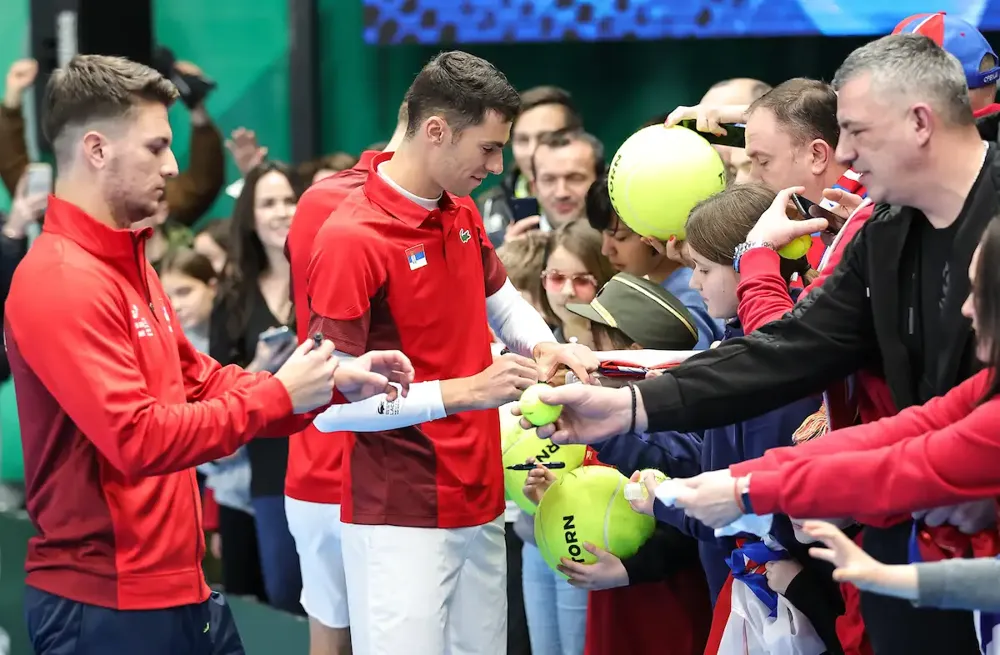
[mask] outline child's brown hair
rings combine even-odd
[[[504,243],[495,251],[506,269],[512,284],[516,289],[527,293],[535,305],[539,304],[543,297],[541,274],[545,264],[546,255],[548,251],[550,235],[539,231],[532,231],[519,238]]]

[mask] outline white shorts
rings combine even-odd
[[[445,529],[371,525],[343,524],[343,552],[351,619],[353,655],[399,655],[403,653],[438,655],[507,655],[506,632],[507,610],[504,520],[502,515],[489,523],[469,528]]]
[[[301,604],[307,615],[329,628],[345,628],[350,626],[341,538],[340,505],[315,503],[304,501],[285,496],[285,508],[289,529],[294,539],[299,557],[302,580]]]

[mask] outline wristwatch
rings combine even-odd
[[[738,490],[740,493],[740,500],[743,506],[744,513],[749,515],[755,513],[752,507],[750,497],[750,479],[752,474],[749,474],[743,478],[737,480]]]
[[[753,241],[746,241],[737,245],[734,250],[733,261],[733,267],[736,272],[740,272],[740,262],[744,254],[750,250],[756,248],[768,248],[772,250],[776,250],[775,246],[770,242],[759,240]]]

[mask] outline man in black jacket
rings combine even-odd
[[[851,53],[834,78],[841,131],[836,157],[860,173],[871,197],[882,204],[852,242],[836,272],[783,319],[691,359],[662,376],[619,391],[574,385],[541,395],[543,401],[565,405],[559,425],[539,428],[538,435],[559,442],[592,442],[629,431],[694,430],[744,420],[810,394],[864,366],[881,366],[898,409],[919,404],[948,391],[977,370],[971,327],[959,310],[970,289],[964,273],[984,229],[1000,208],[1000,157],[995,146],[983,142],[976,128],[960,63],[929,40],[918,35],[895,35],[876,40]],[[979,653],[971,613],[912,608],[907,602],[863,594],[862,611],[876,655],[934,653]],[[906,562],[910,521],[887,529],[865,528],[864,548],[881,562]],[[756,247],[779,247],[783,244],[749,243],[737,247],[735,266],[743,252]]]

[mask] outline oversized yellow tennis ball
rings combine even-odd
[[[624,488],[629,480],[614,468],[602,466],[584,466],[566,474],[549,488],[539,504],[535,518],[535,539],[543,558],[554,571],[563,557],[582,563],[591,564],[597,559],[583,547],[584,542],[589,542],[621,558],[631,557],[652,534],[655,526],[653,517],[634,511],[624,496]]]
[[[541,426],[555,422],[561,413],[562,405],[547,405],[538,398],[539,391],[552,389],[548,384],[538,383],[529,387],[523,392],[519,401],[519,407],[522,414],[532,425]]]
[[[640,130],[627,139],[616,152],[609,169],[608,186],[611,201],[618,216],[636,233],[666,241],[672,236],[685,239],[685,226],[689,213],[696,204],[723,190],[726,185],[726,174],[723,162],[711,144],[696,132],[680,126],[667,128],[662,125],[654,125]]]
[[[534,457],[536,461],[545,464],[558,461],[566,464],[565,468],[551,470],[557,479],[581,466],[586,456],[586,445],[558,445],[547,439],[539,438],[534,429],[525,430],[516,423],[507,426],[501,434],[502,460],[504,468],[504,484],[506,496],[515,502],[521,510],[531,515],[536,513],[536,505],[524,495],[523,488],[529,471],[517,471],[509,470],[505,467],[525,463],[528,458]]]
[[[777,251],[782,258],[792,260],[796,260],[806,256],[812,246],[812,239],[811,235],[804,235],[797,238]]]

